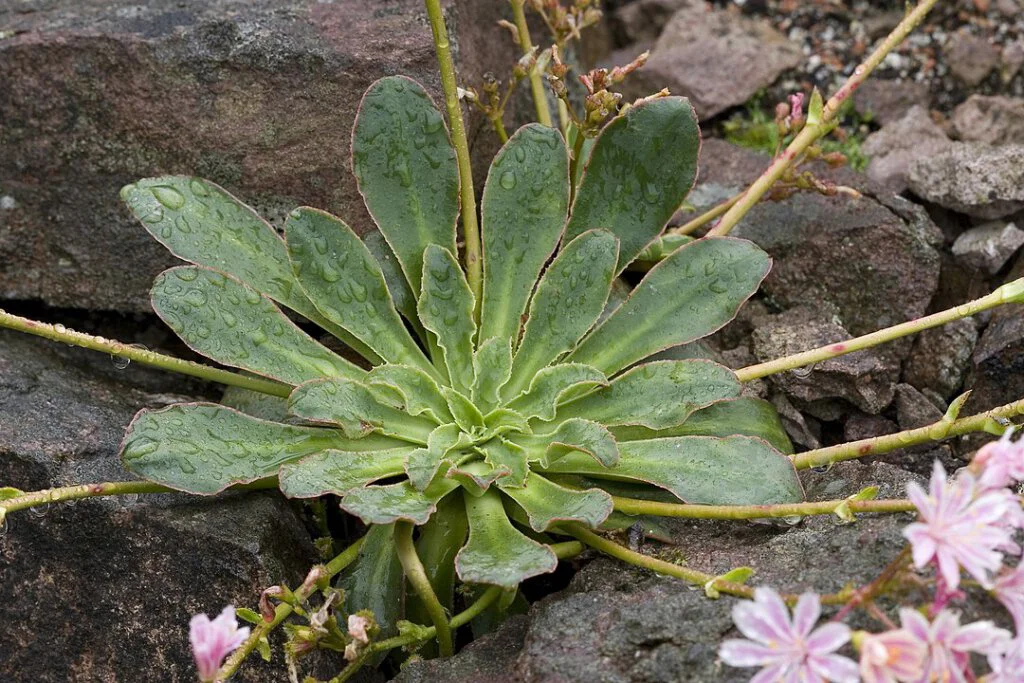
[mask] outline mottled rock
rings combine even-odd
[[[960,139],[966,141],[976,141],[994,145],[1009,144],[1024,144],[1024,99],[1001,96],[973,95],[953,111],[952,119],[956,132]]]
[[[627,82],[630,93],[649,93],[668,87],[672,93],[689,97],[700,119],[707,119],[746,101],[757,91],[770,85],[785,71],[799,65],[803,58],[800,47],[790,42],[765,21],[737,15],[723,10],[709,10],[704,2],[693,2],[674,14],[655,44],[647,65]]]
[[[996,68],[1000,60],[1000,49],[984,37],[975,35],[966,27],[952,34],[945,49],[946,57],[951,73],[967,87],[977,87]]]
[[[886,125],[866,139],[863,146],[864,153],[871,159],[866,171],[870,178],[896,194],[907,188],[907,174],[912,163],[918,159],[934,155],[947,147],[951,142],[942,129],[934,122],[926,109],[915,105],[900,119]]]
[[[1004,83],[1008,83],[1012,81],[1020,71],[1021,67],[1024,66],[1024,38],[1020,38],[1015,41],[1009,43],[1003,48],[1001,74]]]
[[[858,411],[849,415],[843,426],[843,438],[845,442],[856,441],[897,432],[900,428],[894,422],[883,416],[866,414]]]
[[[928,84],[907,80],[893,80],[877,79],[873,77],[862,84],[854,94],[854,103],[858,111],[872,115],[873,119],[884,126],[902,119],[910,109],[916,106],[926,106],[930,94]]]
[[[58,0],[0,5],[0,22],[7,37],[0,39],[0,149],[0,299],[40,299],[57,306],[146,312],[152,277],[174,261],[120,206],[119,187],[140,177],[171,173],[199,174],[221,184],[275,220],[302,203],[341,215],[361,232],[371,226],[349,168],[350,129],[363,91],[377,78],[401,72],[421,81],[436,95],[440,90],[432,41],[422,0],[390,0],[386,2],[320,2],[316,0],[204,0],[198,1]],[[514,59],[514,47],[495,25],[508,3],[450,0],[445,3],[462,83],[478,83],[485,71],[503,72]],[[471,111],[470,138],[475,142],[480,178],[497,143],[482,119]]]
[[[933,424],[943,418],[943,412],[924,395],[914,387],[908,384],[897,384],[894,402],[896,408],[897,420],[900,430],[909,430]]]
[[[971,356],[978,338],[977,326],[973,319],[968,318],[955,321],[941,327],[926,330],[917,336],[904,370],[903,380],[921,390],[930,390],[947,400],[953,397],[963,384],[964,376],[970,364]]]
[[[1024,208],[1024,145],[1009,145],[997,147],[979,143],[960,142],[951,144],[946,150],[932,157],[917,160],[911,167],[908,178],[910,189],[925,200],[946,208],[984,219],[995,219],[1010,215]]]
[[[619,8],[612,13],[609,19],[616,37],[620,44],[635,43],[653,43],[659,36],[663,28],[674,13],[690,4],[691,0],[636,0]]]
[[[793,405],[783,393],[776,393],[770,399],[780,417],[785,430],[794,443],[808,449],[816,449],[821,446],[820,437],[821,430],[820,425],[806,417],[799,411]]]
[[[1024,398],[1024,305],[1010,305],[994,310],[989,323],[980,336],[971,358],[971,365],[965,385],[972,393],[964,412],[965,414],[988,409]]]
[[[224,496],[208,501],[176,495],[95,499],[12,514],[0,543],[0,592],[8,614],[17,614],[0,633],[0,679],[7,681],[92,681],[187,682],[196,680],[187,640],[189,618],[197,612],[218,613],[225,604],[253,605],[262,587],[284,581],[295,585],[317,559],[307,531],[283,498],[270,492]],[[192,387],[138,367],[116,371],[106,356],[3,330],[0,334],[0,484],[31,490],[54,485],[128,479],[116,456],[124,429],[136,410],[180,399],[179,391]],[[238,681],[266,681],[283,677],[281,660],[267,666],[257,657],[240,671]]]
[[[952,247],[952,253],[963,264],[969,268],[992,275],[998,272],[1002,268],[1024,243],[1024,232],[1011,222],[995,221],[972,228],[964,232],[957,238]]]

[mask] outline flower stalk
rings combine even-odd
[[[535,63],[529,69],[528,76],[536,109],[537,121],[541,124],[549,127],[553,125],[551,114],[541,76]],[[520,46],[524,55],[530,55],[535,48],[532,42],[525,14],[525,0],[510,0],[511,8]]]
[[[125,481],[123,482],[106,482],[54,488],[31,492],[0,500],[0,521],[4,520],[8,513],[50,504],[104,496],[158,493],[170,493],[176,490],[162,485],[144,481]],[[276,481],[265,487],[276,487]]]
[[[620,512],[632,515],[647,515],[691,519],[744,520],[835,514],[840,508],[851,513],[893,513],[913,511],[914,507],[910,501],[904,499],[854,500],[844,499],[788,504],[762,505],[710,505],[666,503],[612,496],[615,509]]]
[[[413,523],[401,521],[395,525],[395,542],[398,556],[406,577],[421,600],[435,628],[440,657],[450,657],[453,653],[452,635],[445,609],[438,599],[424,568],[417,554],[413,541]]]

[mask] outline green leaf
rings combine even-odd
[[[484,417],[470,399],[461,393],[449,387],[443,387],[442,392],[457,425],[467,433],[472,432],[484,427],[486,423]]]
[[[617,272],[621,271],[658,235],[689,192],[696,177],[700,144],[700,134],[694,109],[684,97],[664,97],[633,106],[606,126],[597,139],[578,188],[565,238],[569,240],[591,228],[610,229],[621,241]]]
[[[385,638],[397,633],[396,624],[400,616],[405,579],[394,541],[394,526],[390,524],[370,526],[355,562],[343,576],[339,584],[344,592],[344,612],[350,615],[365,609],[371,611],[381,631],[380,636]]]
[[[452,252],[435,245],[429,245],[423,255],[422,290],[418,305],[420,319],[426,329],[435,334],[454,388],[464,394],[468,395],[474,382],[473,355],[473,338],[477,329],[473,318],[474,300],[464,274]]]
[[[411,323],[415,326],[420,326],[416,310],[416,297],[393,252],[382,234],[378,231],[371,231],[363,237],[363,242],[377,261],[387,284],[390,295],[397,310]]]
[[[220,403],[227,407],[233,408],[248,415],[262,419],[277,422],[286,422],[288,417],[287,410],[287,399],[241,388],[234,386],[227,386],[223,394]]]
[[[483,412],[488,412],[500,402],[499,390],[508,381],[511,371],[512,356],[509,338],[491,338],[481,344],[474,356],[473,362],[475,374],[475,379],[472,391],[472,402]]]
[[[484,275],[481,316],[481,340],[493,337],[518,340],[521,321],[527,302],[543,266],[551,256],[565,227],[569,202],[568,153],[560,133],[554,128],[530,123],[519,129],[497,154],[489,170],[481,204]]]
[[[790,460],[760,439],[743,436],[723,437],[676,437],[619,443],[619,463],[613,467],[603,467],[584,455],[571,453],[545,467],[546,471],[557,473],[577,473],[610,478],[643,481],[668,490],[685,502],[699,504],[725,504],[738,505],[787,503],[803,501],[801,485]]]
[[[346,343],[370,361],[380,360],[370,350],[349,334],[323,318],[297,285],[288,258],[284,242],[273,228],[250,208],[216,184],[195,177],[167,176],[140,180],[121,189],[121,198],[147,231],[177,257],[194,264],[207,267],[236,278],[265,296],[313,321]]]
[[[496,469],[486,462],[477,460],[463,465],[452,466],[445,475],[450,480],[458,482],[466,492],[473,496],[482,496],[498,478],[508,473],[504,469]]]
[[[419,535],[415,543],[417,553],[435,593],[442,605],[449,611],[453,611],[455,579],[454,557],[465,542],[469,530],[463,502],[459,496],[448,496],[439,502],[435,513],[427,523],[419,528]],[[407,596],[406,616],[414,622],[431,623],[430,615],[415,592],[410,592]],[[436,649],[427,644],[425,655],[433,654]]]
[[[424,491],[418,491],[407,481],[386,485],[370,485],[348,491],[342,499],[341,506],[345,511],[360,518],[365,524],[387,524],[400,520],[408,521],[417,525],[425,524],[435,510],[437,502],[446,495],[459,486],[456,482],[440,477]]]
[[[681,361],[657,361],[637,366],[615,378],[610,384],[558,408],[558,419],[577,417],[586,418],[608,426],[619,425],[639,425],[654,429],[663,429],[681,424],[695,411],[719,400],[738,396],[741,386],[734,373],[725,367],[709,361],[687,360]]]
[[[306,207],[291,211],[285,225],[288,254],[295,276],[306,295],[322,315],[357,338],[387,362],[417,366],[430,372],[434,370],[402,321],[393,303],[380,265],[360,238],[341,220],[327,213]]]
[[[532,431],[529,426],[526,418],[516,411],[505,408],[499,408],[488,413],[484,418],[485,425],[483,432],[489,438],[505,434],[511,432],[522,432],[529,433]]]
[[[618,442],[643,440],[675,436],[714,436],[725,437],[735,435],[743,435],[763,438],[775,448],[785,454],[793,454],[793,446],[783,427],[777,412],[772,404],[764,400],[751,397],[742,397],[734,399],[717,402],[692,414],[684,423],[673,428],[655,431],[642,427],[616,427],[611,430]]]
[[[439,424],[449,423],[453,418],[438,384],[431,376],[419,369],[407,366],[386,364],[374,368],[367,374],[365,382],[372,389],[383,386],[391,389],[396,392],[403,402],[405,410],[411,415],[425,415]]]
[[[436,245],[456,254],[456,223],[459,207],[459,180],[455,151],[448,136],[442,115],[421,85],[405,77],[393,76],[378,80],[365,92],[354,124],[352,144],[353,171],[368,210],[397,257],[414,292],[420,292],[423,254],[428,245]]]
[[[237,280],[206,268],[182,266],[170,269],[157,276],[151,292],[153,308],[158,315],[191,349],[220,363],[243,369],[290,384],[298,384],[310,379],[327,376],[360,377],[365,372],[319,344],[296,326],[268,299]]]
[[[351,439],[359,439],[374,431],[413,443],[425,445],[429,434],[437,425],[426,418],[409,415],[399,408],[380,402],[365,384],[341,378],[329,378],[307,382],[296,388],[289,397],[289,413],[315,423],[337,426]]]
[[[458,426],[453,424],[447,424],[438,427],[429,435],[427,448],[417,450],[410,454],[405,469],[410,482],[417,490],[424,491],[434,479],[438,471],[449,452],[464,445],[465,435]],[[454,460],[448,459],[448,464],[454,464]]]
[[[507,399],[517,396],[529,385],[538,371],[572,348],[594,324],[600,315],[607,299],[613,277],[617,251],[617,239],[605,230],[593,230],[579,236],[563,248],[542,277],[532,300],[522,342],[513,361],[512,380],[502,389],[502,396]]]
[[[673,233],[662,235],[644,249],[636,258],[633,264],[639,270],[648,270],[681,246],[691,242],[695,239],[689,236]]]
[[[470,526],[469,541],[456,555],[456,570],[461,580],[468,583],[481,583],[513,588],[527,578],[554,571],[557,566],[557,558],[550,548],[530,539],[517,530],[508,519],[499,492],[491,490],[479,497],[463,496]]]
[[[619,454],[615,439],[606,427],[598,423],[578,418],[573,418],[561,423],[555,432],[547,434],[516,435],[509,439],[527,451],[529,460],[541,462],[543,467],[547,467],[556,460],[576,451],[592,459],[595,463],[605,467],[613,467],[618,460]]]
[[[578,491],[562,487],[531,471],[526,479],[525,486],[520,488],[506,488],[499,484],[505,494],[512,498],[527,513],[531,528],[538,532],[547,531],[554,523],[565,521],[573,521],[582,523],[592,528],[596,528],[611,514],[613,507],[611,496],[605,492],[597,489]]]
[[[121,449],[121,457],[127,469],[145,479],[194,494],[213,494],[237,483],[247,483],[276,475],[280,466],[325,449],[350,451],[379,450],[398,446],[402,443],[383,437],[372,437],[357,441],[348,440],[335,430],[285,425],[258,419],[216,404],[175,404],[159,410],[144,409],[137,414],[128,428]]]
[[[480,451],[484,454],[485,461],[497,470],[503,470],[508,473],[499,478],[498,482],[503,489],[524,486],[529,471],[526,450],[502,438],[494,438],[479,447]]]
[[[741,305],[756,291],[770,268],[771,259],[752,242],[727,237],[699,239],[680,248],[648,272],[627,300],[607,320],[592,331],[566,360],[592,365],[609,375],[664,349],[693,341],[718,330],[733,318]]]
[[[403,472],[406,459],[414,449],[409,446],[379,451],[347,452],[331,449],[318,452],[282,466],[279,473],[279,487],[288,498],[312,498],[330,493],[340,495],[350,490]]]
[[[533,378],[528,391],[509,402],[508,407],[518,412],[526,418],[539,418],[546,421],[553,420],[558,406],[578,394],[600,385],[607,385],[607,380],[601,372],[592,367],[581,364],[558,364],[541,369]]]

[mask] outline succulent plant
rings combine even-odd
[[[213,494],[235,485],[276,477],[284,495],[299,499],[336,494],[342,508],[374,528],[346,582],[352,609],[374,608],[385,625],[397,615],[402,574],[382,570],[394,566],[393,522],[420,524],[418,548],[441,600],[451,607],[453,580],[513,588],[529,577],[554,570],[557,561],[547,542],[568,521],[594,528],[631,523],[613,510],[612,494],[713,504],[781,503],[802,500],[801,487],[785,452],[790,446],[770,405],[742,396],[733,371],[695,355],[690,344],[725,325],[766,276],[771,260],[751,242],[727,237],[662,243],[658,236],[693,184],[701,138],[692,108],[683,97],[656,98],[625,109],[596,138],[578,184],[571,183],[567,146],[557,129],[528,124],[511,137],[491,164],[481,203],[483,259],[482,296],[476,298],[458,256],[459,172],[443,117],[420,84],[398,76],[377,81],[365,95],[353,130],[353,171],[378,232],[361,237],[340,219],[312,208],[299,208],[287,215],[283,238],[257,214],[215,184],[189,176],[146,179],[125,187],[121,196],[150,233],[187,264],[159,274],[151,292],[155,311],[193,350],[216,361],[278,382],[275,397],[230,388],[222,404],[190,403],[139,412],[128,429],[121,454],[128,470],[146,479],[193,494]],[[297,325],[282,307],[337,339],[366,361],[353,362]],[[619,277],[641,254],[655,264],[629,293]]]

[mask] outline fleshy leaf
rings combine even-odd
[[[607,385],[607,380],[601,372],[592,367],[581,364],[560,364],[544,368],[535,375],[528,391],[509,402],[508,407],[515,410],[528,419],[534,417],[549,421],[554,419],[558,405],[567,401],[578,392],[583,392],[600,385]]]
[[[443,387],[442,392],[456,423],[463,431],[468,432],[476,431],[485,426],[484,417],[470,399],[461,393],[449,387]]]
[[[336,376],[358,378],[365,372],[319,344],[296,326],[267,298],[237,280],[206,268],[182,266],[170,269],[157,276],[151,292],[153,308],[160,318],[187,344],[197,352],[223,364],[244,369],[294,385],[314,378]]]
[[[287,399],[241,388],[234,386],[227,386],[224,391],[220,403],[226,407],[233,408],[253,417],[276,422],[287,422]]]
[[[328,493],[339,495],[350,490],[403,472],[406,457],[415,449],[403,447],[383,451],[347,452],[328,450],[318,452],[282,466],[279,475],[279,485],[282,492],[289,498],[314,498]]]
[[[537,124],[530,124],[519,129],[497,154],[489,170],[481,204],[484,275],[481,316],[481,340],[494,337],[518,340],[521,320],[528,300],[542,268],[556,247],[566,224],[569,198],[568,155],[563,139],[557,129]]]
[[[466,492],[473,496],[482,496],[498,478],[509,473],[503,468],[496,468],[486,462],[478,460],[467,464],[455,466],[449,469],[445,476],[449,479],[459,483]]]
[[[799,502],[803,499],[801,485],[790,460],[762,440],[744,436],[725,437],[676,437],[619,443],[619,464],[610,468],[603,467],[583,454],[571,453],[545,467],[546,471],[557,473],[580,473],[597,477],[620,478],[646,482],[666,489],[685,502],[697,504],[769,504]]]
[[[363,236],[363,242],[379,264],[393,302],[397,310],[410,322],[415,326],[419,325],[416,309],[416,296],[413,292],[393,252],[382,234],[378,231],[372,231]]]
[[[594,324],[604,308],[612,281],[617,251],[617,239],[605,230],[593,230],[581,235],[563,248],[542,277],[532,300],[522,342],[513,361],[512,378],[502,391],[502,396],[507,399],[517,396],[528,386],[538,371],[572,348]]]
[[[639,270],[648,270],[681,246],[691,242],[695,239],[689,236],[673,233],[671,234],[663,234],[641,251],[634,262],[633,267]]]
[[[413,365],[433,373],[433,368],[403,323],[391,299],[387,285],[379,264],[360,238],[344,222],[328,213],[306,207],[291,211],[285,225],[288,254],[295,276],[306,295],[322,315],[357,338],[388,363]]]
[[[464,435],[457,425],[451,424],[438,426],[429,436],[427,448],[417,450],[410,454],[405,468],[409,480],[415,488],[422,491],[426,489],[433,480],[438,470],[448,454],[453,449],[467,444],[463,443]]]
[[[353,171],[368,210],[397,257],[414,292],[420,292],[423,255],[428,245],[436,245],[456,253],[456,223],[459,207],[459,180],[455,153],[441,114],[421,85],[405,77],[391,76],[379,80],[370,86],[363,97],[353,128],[352,151]]]
[[[357,441],[346,439],[336,430],[294,426],[262,420],[216,404],[176,404],[160,410],[144,409],[137,414],[128,428],[121,447],[121,457],[127,469],[145,479],[194,494],[214,494],[234,484],[251,482],[276,475],[280,466],[321,450],[334,449],[347,451],[380,450],[403,445],[395,440],[377,436]]]
[[[386,364],[373,368],[367,375],[365,381],[372,391],[377,386],[385,386],[396,392],[403,402],[405,409],[411,415],[426,415],[440,424],[450,422],[452,418],[446,401],[437,382],[430,376],[421,370],[407,366]]]
[[[359,439],[374,431],[413,443],[425,445],[429,434],[437,425],[425,418],[409,415],[399,408],[379,402],[365,384],[349,380],[328,378],[305,383],[295,389],[289,397],[289,410],[291,414],[316,423],[337,426],[350,438]]]
[[[473,340],[476,330],[473,318],[474,301],[466,278],[452,252],[435,245],[429,245],[423,255],[422,290],[418,305],[420,319],[426,329],[434,333],[441,348],[453,387],[465,395],[469,394],[474,382],[473,355]]]
[[[470,530],[468,543],[456,555],[456,570],[462,581],[469,583],[481,583],[513,588],[526,579],[538,575],[554,571],[557,566],[557,558],[550,548],[530,539],[517,530],[508,519],[499,492],[491,490],[479,497],[464,496]]]
[[[485,461],[495,468],[507,470],[508,473],[499,478],[499,484],[503,489],[523,486],[528,473],[528,463],[526,453],[524,449],[504,439],[494,438],[478,448],[484,453]]]
[[[501,435],[510,432],[522,432],[529,433],[532,431],[529,426],[526,418],[516,411],[506,408],[499,408],[488,413],[484,418],[485,427],[484,433],[491,437]]]
[[[419,525],[426,523],[435,510],[438,501],[457,487],[457,483],[440,477],[425,491],[418,491],[407,481],[382,486],[371,485],[350,490],[342,499],[341,504],[342,509],[358,517],[366,524],[388,524],[395,521],[404,520]]]
[[[611,467],[618,461],[619,453],[614,437],[604,425],[583,419],[573,418],[561,423],[555,432],[547,434],[516,435],[509,439],[527,451],[529,460],[541,462],[543,467],[547,467],[553,462],[569,453],[577,452],[593,460],[596,466]]]
[[[450,611],[453,607],[455,578],[454,559],[458,551],[465,542],[468,531],[468,523],[463,502],[459,496],[449,496],[438,502],[437,511],[426,524],[419,528],[419,536],[416,541],[416,550],[436,595],[443,606]],[[423,623],[430,623],[429,615],[415,594],[409,594],[407,598],[407,614],[410,619]]]
[[[763,438],[779,451],[786,454],[793,454],[793,446],[774,407],[767,401],[751,397],[742,397],[734,399],[717,402],[692,414],[684,423],[673,428],[655,431],[642,427],[615,427],[611,429],[618,442],[643,440],[676,436],[714,436],[725,437],[735,435],[743,435]]]
[[[591,228],[610,229],[621,241],[617,272],[621,271],[651,242],[659,235],[669,219],[685,199],[696,178],[700,145],[700,134],[694,109],[685,98],[664,96],[629,108],[624,114],[612,120],[601,132],[590,155],[572,207],[572,213],[566,232],[566,239],[571,239]]]
[[[756,291],[770,268],[771,260],[762,250],[749,241],[726,237],[706,238],[682,246],[649,271],[630,296],[607,320],[592,331],[566,360],[591,365],[610,375],[661,350],[696,340],[718,330],[733,318],[741,305]]]
[[[613,506],[611,496],[605,492],[598,489],[591,489],[584,491],[575,491],[556,484],[531,471],[526,479],[525,486],[520,488],[506,488],[499,483],[504,493],[521,506],[528,516],[531,528],[538,532],[546,531],[554,524],[560,521],[575,521],[580,522],[592,528],[598,527],[612,512]]]
[[[350,567],[340,581],[340,587],[344,590],[345,613],[353,614],[364,609],[372,612],[381,631],[381,636],[386,637],[397,633],[396,624],[401,614],[402,597],[405,579],[394,541],[394,525],[372,525],[368,531],[355,563]]]
[[[512,355],[509,339],[490,338],[480,345],[473,359],[475,374],[475,380],[472,391],[472,399],[475,405],[483,412],[487,413],[499,403],[499,390],[509,379],[511,371]]]
[[[582,417],[607,425],[639,425],[654,429],[663,429],[681,424],[695,411],[718,400],[737,397],[742,387],[734,373],[724,366],[708,361],[691,360],[687,361],[657,361],[637,366],[615,378],[611,383],[559,408],[558,418]]]

